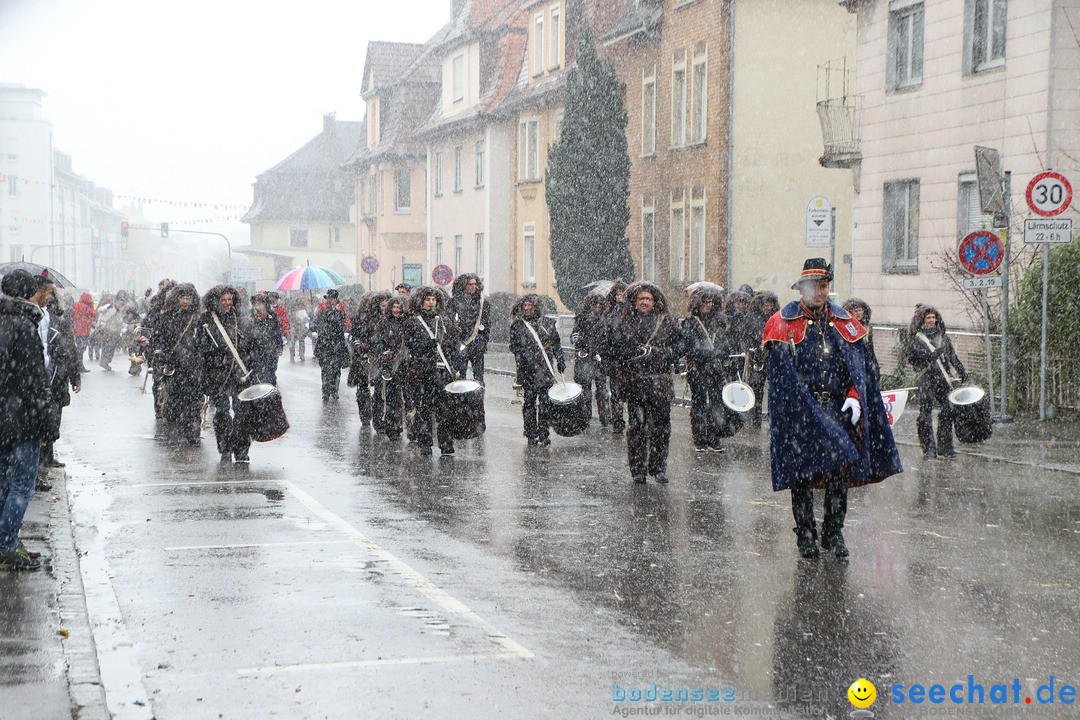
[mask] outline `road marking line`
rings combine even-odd
[[[201,482],[192,482],[188,481],[153,483],[127,484],[114,487],[123,488],[173,487],[184,486],[205,486],[226,485],[249,484],[257,484],[266,485],[279,484],[278,480],[271,480],[250,478],[252,479],[240,480]],[[116,488],[110,488],[111,491]]]
[[[533,658],[533,653],[501,632],[459,600],[428,580],[424,576],[326,508],[314,498],[290,481],[282,480],[283,485],[310,510],[329,524],[335,526],[351,540],[371,554],[381,559],[417,590],[446,611],[457,615],[479,626],[488,632],[489,639],[507,655],[524,659]]]
[[[165,551],[209,550],[220,549],[252,548],[303,545],[321,545],[344,544],[353,544],[351,540],[313,540],[309,541],[276,542],[256,543],[218,544],[212,545],[178,546],[164,547]]]
[[[346,669],[385,666],[487,661],[499,661],[521,659],[517,654],[506,652],[497,653],[481,653],[450,656],[417,657],[407,658],[389,658],[373,660],[332,662],[328,663],[314,663],[268,666],[253,668],[241,668],[236,671],[241,675],[247,675],[271,673],[281,671]]]

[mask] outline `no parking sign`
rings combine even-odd
[[[1004,246],[999,236],[991,231],[981,230],[969,234],[961,241],[958,251],[958,259],[964,268],[975,275],[985,275],[996,271],[1004,259]]]
[[[449,285],[453,278],[453,271],[447,264],[440,264],[435,267],[432,272],[432,279],[434,283],[440,286]]]

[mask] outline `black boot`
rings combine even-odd
[[[823,526],[821,547],[826,550],[832,550],[836,558],[847,558],[849,553],[843,536],[842,530],[846,516],[848,480],[847,472],[832,472],[826,480],[825,514]]]
[[[924,455],[928,459],[936,459],[936,450],[932,422],[930,418],[924,419],[921,412],[917,422],[917,433]]]
[[[816,559],[819,555],[816,527],[814,517],[812,487],[809,480],[802,484],[791,488],[792,511],[797,526],[793,530],[797,537],[797,544],[801,557],[808,559]]]

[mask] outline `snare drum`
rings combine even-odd
[[[267,383],[259,383],[246,388],[237,395],[242,405],[243,420],[252,439],[258,442],[267,442],[282,436],[289,428],[289,423],[285,414],[280,393],[274,385]]]
[[[486,431],[486,424],[484,402],[484,386],[474,380],[457,380],[444,385],[447,414],[451,435],[456,440],[474,439],[481,436]]]
[[[591,407],[581,385],[573,382],[560,382],[548,389],[549,423],[551,427],[558,435],[566,437],[576,436],[585,430],[590,423]]]
[[[724,404],[733,411],[743,413],[747,412],[753,408],[756,402],[756,397],[752,388],[746,383],[739,381],[733,381],[726,384],[723,388],[721,394],[721,398]]]

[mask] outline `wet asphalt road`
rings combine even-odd
[[[138,392],[142,379],[93,369],[75,406],[67,411],[62,442],[75,537],[109,708],[116,718],[604,717],[645,706],[629,699],[636,688],[716,688],[731,701],[671,702],[652,706],[667,714],[775,717],[848,717],[847,686],[862,676],[877,685],[876,717],[942,716],[958,710],[972,717],[1076,716],[1075,706],[912,705],[887,702],[892,685],[967,683],[968,674],[987,687],[1020,679],[1022,700],[1054,676],[1057,686],[1080,684],[1077,475],[971,457],[927,463],[912,445],[902,446],[905,475],[851,493],[847,527],[850,561],[801,561],[795,549],[788,495],[769,489],[767,432],[744,431],[719,455],[692,452],[686,408],[676,408],[669,486],[630,484],[623,439],[596,425],[579,438],[554,438],[550,449],[526,447],[508,377],[489,376],[486,436],[458,444],[454,458],[420,456],[413,447],[362,431],[347,387],[338,402],[320,403],[317,366],[284,363],[278,376],[292,427],[284,439],[252,446],[250,467],[218,464],[210,429],[201,448],[172,450],[156,437],[150,395]]]

